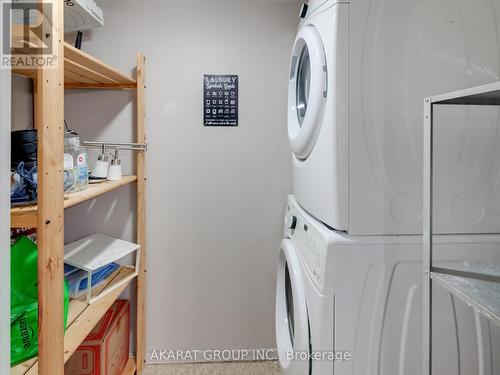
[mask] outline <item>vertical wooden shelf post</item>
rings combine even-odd
[[[141,375],[144,367],[145,359],[145,341],[146,327],[145,318],[146,266],[146,214],[145,193],[146,185],[145,162],[145,152],[141,151],[137,153],[137,241],[141,248],[140,255],[140,268],[137,280],[137,316],[136,347],[137,375]],[[137,90],[136,94],[137,106],[137,121],[136,125],[137,129],[137,143],[146,143],[145,120],[145,56],[139,53],[137,59]]]
[[[38,202],[38,274],[39,322],[38,326],[39,342],[39,375],[64,375],[64,337],[63,286],[64,220],[63,193],[64,115],[64,69],[63,32],[64,25],[63,14],[64,1],[52,1],[52,29],[45,32],[44,37],[53,38],[53,53],[57,62],[57,67],[45,67],[37,70],[35,85],[35,121],[38,131]],[[39,0],[41,7],[43,2]]]

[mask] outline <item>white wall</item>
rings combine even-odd
[[[11,115],[12,121],[12,130],[24,130],[33,128],[33,84],[32,80],[18,76],[12,75],[12,95],[11,99],[12,105],[12,111]]]
[[[274,314],[275,272],[285,198],[291,188],[291,175],[286,130],[286,108],[289,56],[297,24],[298,3],[254,0],[217,0],[147,1],[124,0],[103,2],[106,26],[86,36],[83,46],[85,50],[126,71],[135,65],[135,51],[141,51],[147,56],[148,189],[148,238],[147,349],[274,348]],[[130,93],[71,93],[66,100],[66,120],[86,139],[131,140],[130,122],[134,115]],[[70,211],[66,215],[67,241],[98,231],[133,239],[135,219],[131,212],[134,189],[125,188],[118,194],[113,194]],[[238,128],[203,128],[202,123],[202,76],[206,74],[238,74],[240,78],[240,124]]]
[[[10,176],[8,172],[10,169],[10,135],[11,113],[11,73],[7,70],[0,70],[0,169],[3,173],[0,173],[0,374],[8,374],[10,370],[10,245],[9,241],[10,237]],[[2,12],[2,7],[0,7],[0,19],[3,19]],[[0,40],[2,40],[2,28],[0,28]]]

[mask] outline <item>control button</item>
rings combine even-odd
[[[293,230],[296,228],[297,224],[297,217],[293,215],[292,215],[288,217],[286,221],[286,227]]]
[[[307,14],[308,8],[308,4],[306,4],[304,3],[301,8],[299,15],[299,18],[305,18]]]

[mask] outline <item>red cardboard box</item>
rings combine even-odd
[[[65,375],[121,375],[126,365],[129,358],[130,313],[130,305],[128,300],[117,300],[105,314],[98,324],[94,328],[81,345],[65,365]]]

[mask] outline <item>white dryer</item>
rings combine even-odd
[[[307,214],[290,195],[285,215],[285,231],[279,254],[276,305],[276,339],[282,374],[288,375],[421,375],[422,350],[422,297],[421,293],[422,267],[420,260],[422,245],[418,236],[371,236],[353,237],[330,229]],[[443,375],[472,374],[500,374],[500,358],[496,354],[500,348],[500,330],[478,315],[444,289],[436,287],[434,309],[435,360],[433,373]],[[465,258],[465,254],[473,255],[475,259],[499,259],[500,235],[441,236],[435,249],[443,261]],[[474,246],[474,252],[469,251]]]
[[[500,69],[500,0],[457,1],[453,0],[382,0],[360,1],[338,0],[311,0],[299,28],[292,54],[289,87],[288,132],[293,155],[294,193],[303,208],[333,229],[345,231],[353,235],[421,234],[423,97],[497,81]],[[498,110],[492,107],[478,116],[474,108],[439,108],[436,135],[436,170],[435,213],[436,233],[483,233],[498,232],[500,225],[500,159]]]

